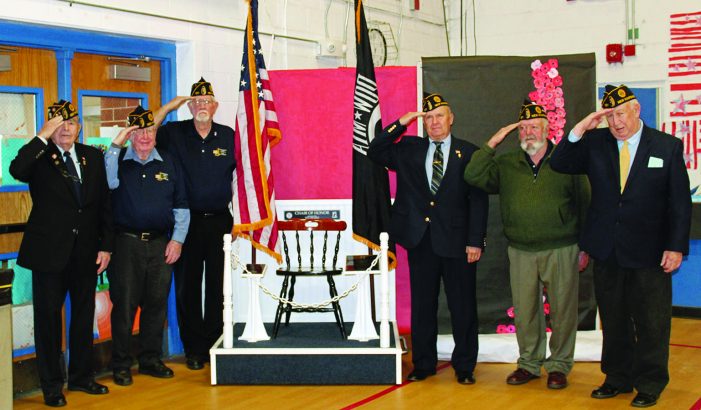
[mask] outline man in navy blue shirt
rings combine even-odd
[[[158,129],[157,144],[159,150],[169,152],[180,164],[184,174],[188,199],[192,217],[188,236],[183,246],[183,252],[175,271],[176,299],[180,335],[184,346],[188,368],[194,370],[202,369],[209,357],[208,350],[223,333],[223,235],[231,232],[233,220],[228,206],[232,198],[232,177],[235,166],[234,151],[234,132],[232,128],[212,121],[218,106],[210,83],[201,78],[199,82],[193,84],[190,97],[177,97],[160,109],[156,116],[160,117],[186,103],[194,118],[187,120],[167,123]],[[202,287],[203,275],[206,284],[204,292],[204,313],[202,309]]]
[[[186,197],[184,179],[177,163],[169,154],[155,149],[156,126],[152,112],[139,106],[128,117],[129,126],[120,132],[113,142],[105,158],[108,183],[112,193],[113,212],[116,229],[115,247],[108,275],[110,283],[110,295],[113,305],[111,317],[113,347],[112,352],[113,377],[116,384],[124,386],[133,384],[130,370],[133,360],[130,354],[131,336],[136,310],[141,307],[139,332],[140,352],[138,357],[140,373],[162,378],[171,378],[175,373],[161,361],[163,332],[166,317],[168,293],[170,289],[172,266],[180,257],[183,243],[187,235],[190,216]],[[131,143],[128,147],[123,147],[128,137]]]

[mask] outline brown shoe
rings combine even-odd
[[[548,376],[547,386],[551,389],[562,389],[568,386],[567,378],[565,374],[561,372],[551,372]]]
[[[519,385],[527,383],[531,380],[539,377],[524,369],[520,368],[510,374],[506,379],[506,383],[510,385]]]

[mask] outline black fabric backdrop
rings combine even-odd
[[[452,136],[467,140],[481,147],[499,128],[518,120],[518,114],[523,101],[534,88],[530,64],[538,58],[543,62],[555,57],[559,62],[559,71],[563,79],[563,90],[566,114],[565,137],[574,124],[594,110],[596,102],[595,55],[591,53],[573,55],[518,57],[505,56],[445,57],[424,58],[422,62],[423,76],[423,89],[425,93],[440,93],[448,100],[455,115],[455,120],[452,130]],[[507,243],[503,233],[498,196],[491,195],[486,249],[478,265],[477,274],[477,295],[480,333],[496,333],[497,326],[513,324],[513,319],[508,316],[507,311],[512,305],[508,268]],[[579,304],[579,330],[594,329],[595,307],[591,266],[580,275]],[[441,291],[439,314],[439,334],[451,333],[449,315],[444,295]],[[498,148],[497,155],[517,147],[517,138],[514,131]]]

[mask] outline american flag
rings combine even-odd
[[[668,51],[668,76],[670,80],[669,107],[669,118],[685,118],[701,116],[701,12],[694,13],[679,13],[670,15],[670,47]]]
[[[665,122],[662,125],[662,131],[672,135],[682,140],[684,144],[684,160],[688,170],[695,171],[699,170],[699,163],[701,160],[701,120],[683,120],[679,121]]]
[[[282,138],[277,119],[269,79],[265,66],[257,30],[257,12],[258,0],[250,0],[248,16],[244,40],[235,137],[235,155],[237,166],[234,173],[232,185],[233,196],[232,201],[234,220],[232,234],[249,239],[255,248],[266,253],[281,262],[277,241],[278,237],[273,178],[271,167],[270,149]]]

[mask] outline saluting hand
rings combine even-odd
[[[493,149],[495,149],[505,138],[508,134],[519,126],[519,122],[517,122],[506,126],[502,128],[496,133],[488,140],[487,145]]]
[[[404,126],[408,125],[412,122],[417,118],[425,116],[425,113],[421,112],[409,112],[400,117],[399,120],[400,124]]]
[[[582,137],[585,132],[592,129],[596,128],[600,124],[604,117],[614,109],[608,108],[610,109],[602,109],[598,111],[591,113],[573,127],[572,132],[578,137]]]
[[[44,123],[41,129],[37,135],[43,138],[48,141],[56,130],[63,125],[64,121],[62,115],[57,115]]]
[[[118,146],[123,147],[126,142],[129,138],[130,135],[132,131],[133,131],[139,128],[135,125],[122,129],[114,139],[112,143]]]
[[[174,240],[170,240],[166,246],[165,255],[165,262],[170,265],[174,264],[180,257],[182,248],[182,244]]]

